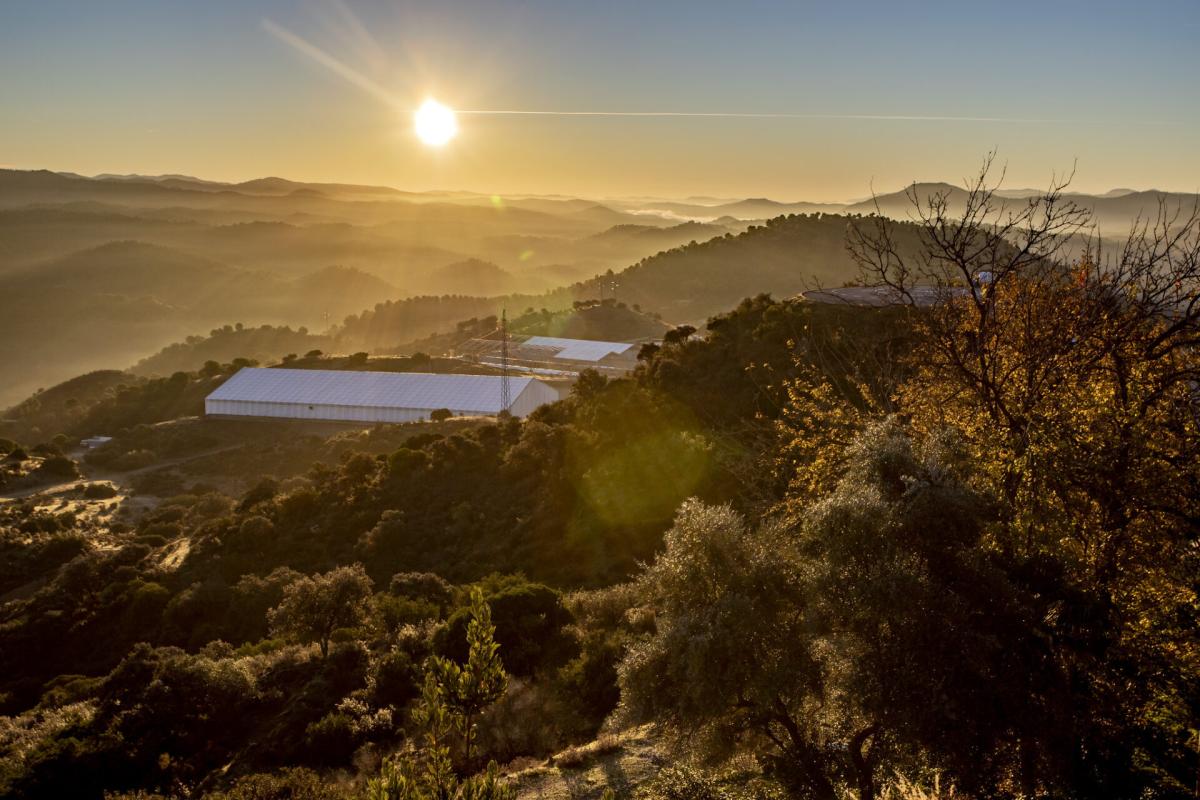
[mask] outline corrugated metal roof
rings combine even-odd
[[[635,345],[628,343],[572,339],[540,336],[531,336],[522,344],[538,347],[546,347],[558,349],[555,358],[585,361],[598,361],[611,354],[617,354],[625,352]]]
[[[497,376],[473,375],[261,368],[242,369],[209,395],[207,399],[261,402],[426,409],[448,408],[452,410],[497,414],[501,409],[501,378]],[[535,379],[527,377],[510,377],[511,397],[515,400]]]

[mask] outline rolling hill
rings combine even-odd
[[[491,262],[478,259],[468,259],[441,267],[431,273],[427,279],[430,284],[453,294],[470,294],[484,296],[504,294],[513,291],[518,283],[512,274]]]
[[[291,279],[260,271],[250,271],[167,247],[134,241],[119,241],[93,247],[0,276],[0,377],[4,377],[0,403],[13,402],[35,389],[96,368],[129,366],[172,342],[232,321],[326,327],[330,322],[397,293],[393,287],[374,276],[348,268],[331,267]]]
[[[786,297],[816,286],[840,286],[858,277],[858,269],[845,248],[847,229],[857,221],[845,216],[824,214],[777,217],[760,226],[754,226],[738,236],[728,235],[676,248],[645,259],[627,269],[573,286],[572,293],[578,297],[596,297],[615,291],[615,296],[624,302],[660,313],[672,322],[700,322],[745,298],[762,292]],[[916,231],[908,225],[897,226],[898,236],[915,244]]]
[[[911,207],[903,191],[848,205],[699,197],[676,201],[641,198],[605,201],[557,196],[495,196],[469,192],[407,192],[379,186],[300,182],[274,177],[228,184],[185,175],[107,175],[94,178],[48,171],[0,170],[0,380],[0,398],[14,400],[41,386],[93,369],[128,367],[173,342],[228,324],[306,327],[322,332],[335,320],[347,320],[334,334],[341,349],[384,349],[452,330],[463,320],[524,308],[568,309],[574,301],[613,296],[676,322],[696,322],[760,291],[786,296],[818,284],[842,285],[858,273],[843,249],[848,216],[830,216],[831,209],[859,215],[879,208],[888,216],[905,218]],[[1095,212],[1102,234],[1117,236],[1139,215],[1196,202],[1192,195],[1116,189],[1103,196],[1074,195],[1070,198]],[[914,184],[919,196],[946,191],[953,211],[961,207],[964,191],[944,183]],[[1023,204],[1031,190],[1013,189],[999,195],[1005,203]],[[746,229],[745,219],[770,216],[772,221]]]
[[[176,372],[198,370],[207,362],[228,363],[239,357],[266,364],[276,361],[289,354],[303,355],[313,350],[325,350],[332,343],[328,337],[309,333],[305,328],[295,330],[285,326],[281,327],[266,325],[251,327],[227,325],[213,330],[206,336],[189,336],[183,341],[169,345],[153,355],[139,361],[129,371],[135,374],[149,377],[170,375]]]
[[[1101,234],[1107,237],[1120,237],[1128,234],[1131,225],[1139,218],[1154,220],[1161,204],[1170,214],[1181,209],[1185,217],[1200,201],[1196,194],[1163,192],[1155,190],[1141,191],[1115,190],[1100,196],[1067,192],[1063,198],[1091,212]],[[968,194],[963,188],[944,183],[916,183],[904,190],[880,195],[875,198],[847,206],[843,213],[854,214],[868,214],[878,212],[896,219],[907,219],[913,208],[908,192],[913,191],[921,204],[926,204],[934,194],[944,195],[948,201],[948,209],[951,215],[962,214]],[[998,191],[997,196],[1003,206],[1015,210],[1025,207],[1029,198],[1039,193],[1032,190]]]
[[[841,286],[858,278],[858,268],[845,249],[847,228],[858,220],[840,215],[795,215],[776,218],[737,235],[729,234],[660,252],[619,271],[612,271],[562,289],[538,295],[512,295],[488,298],[471,296],[415,298],[387,303],[347,319],[336,334],[343,347],[394,348],[401,343],[452,330],[459,320],[499,314],[502,308],[564,310],[579,300],[616,299],[634,308],[659,314],[671,324],[696,323],[737,304],[743,298],[763,293],[786,297],[817,286]],[[897,237],[907,245],[915,244],[917,232],[912,225],[897,225]]]

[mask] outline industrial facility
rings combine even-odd
[[[544,336],[510,337],[501,332],[499,338],[476,338],[459,346],[458,355],[466,360],[490,366],[550,375],[576,375],[586,369],[591,369],[616,377],[631,371],[637,364],[638,344],[627,342],[613,342]]]
[[[243,368],[205,399],[206,416],[261,417],[358,422],[398,423],[428,419],[433,411],[445,408],[455,415],[496,415],[504,411],[523,418],[539,406],[559,400],[557,390],[536,378],[489,375],[409,373],[265,368]]]

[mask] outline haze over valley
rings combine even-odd
[[[270,177],[233,185],[179,176],[81,176],[40,171],[0,171],[0,365],[0,403],[12,404],[34,391],[90,370],[129,368],[163,348],[227,325],[287,327],[325,338],[339,352],[395,350],[414,340],[449,331],[463,319],[531,308],[564,309],[577,300],[617,297],[676,324],[698,324],[746,295],[763,292],[785,297],[816,286],[839,286],[859,277],[842,244],[848,217],[879,212],[904,221],[912,212],[905,189],[853,204],[821,204],[761,199],[682,201],[481,195],[464,192],[406,192],[388,187],[301,183]],[[1071,196],[1093,212],[1100,233],[1117,239],[1140,216],[1156,213],[1160,202],[1179,207],[1195,198],[1156,191],[1124,191],[1102,196]],[[943,184],[914,184],[921,200],[944,191],[951,209],[960,210],[965,190]],[[254,349],[255,356],[279,358],[296,347]],[[1010,191],[1005,198],[1016,205],[1035,192]],[[773,221],[771,231],[728,240]],[[807,221],[776,219],[794,214],[814,218]],[[367,333],[366,316],[382,319]]]

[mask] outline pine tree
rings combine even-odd
[[[445,658],[433,656],[429,663],[429,673],[436,682],[443,703],[461,731],[465,765],[470,768],[477,720],[480,714],[503,695],[507,687],[508,677],[499,656],[499,646],[494,639],[495,627],[491,620],[491,611],[480,590],[476,587],[471,593],[471,616],[467,626],[468,660],[463,666]]]
[[[483,773],[461,780],[454,768],[451,753],[451,740],[456,732],[462,738],[465,768],[470,769],[472,747],[477,717],[489,706],[502,696],[507,686],[507,677],[500,659],[489,608],[479,590],[474,589],[471,596],[471,616],[467,629],[469,652],[467,661],[463,666],[444,658],[432,657],[428,663],[421,698],[413,712],[413,720],[424,732],[420,752],[398,755],[385,761],[378,777],[368,783],[367,800],[515,800],[515,790],[501,782],[496,764],[491,761]]]

